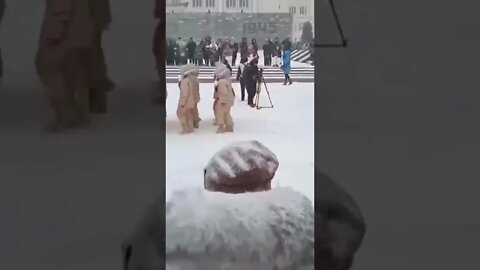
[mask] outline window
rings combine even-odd
[[[244,8],[248,8],[249,6],[249,0],[239,0],[239,7]]]
[[[204,0],[193,0],[193,5],[191,6],[196,7],[202,7],[203,1]]]
[[[300,8],[300,12],[298,12],[302,15],[306,15],[307,13],[307,8],[303,6],[301,7]]]
[[[232,8],[236,7],[236,0],[226,0],[226,7],[229,8],[234,7]]]
[[[296,14],[296,7],[295,6],[291,6],[290,8],[289,6],[289,10],[290,14]]]
[[[206,0],[206,6],[209,7],[215,7],[215,0]]]

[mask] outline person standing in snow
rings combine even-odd
[[[272,52],[273,58],[273,66],[275,67],[279,67],[279,60],[282,56],[282,45],[281,45],[278,37],[276,37],[274,41],[273,48],[273,54]]]
[[[198,105],[200,101],[199,79],[198,78],[199,74],[199,70],[198,69],[194,64],[190,64],[190,66],[194,71],[192,72],[192,76],[189,77],[191,81],[192,84],[195,103],[195,106],[193,110],[193,127],[195,128],[199,128],[199,124],[201,120],[200,115],[199,117]]]
[[[218,123],[217,118],[216,105],[218,101],[218,83],[219,79],[217,77],[215,73],[214,74],[214,87],[213,98],[214,100],[212,108],[213,109],[214,117],[213,125],[216,126]],[[215,65],[218,67],[222,65],[222,64],[217,62]]]
[[[193,85],[191,77],[193,76],[194,70],[191,66],[185,65],[180,68],[180,72],[182,79],[180,82],[180,94],[177,109],[177,116],[180,122],[182,129],[181,134],[193,133],[193,125],[194,117],[193,113],[195,106],[195,97]]]
[[[232,60],[231,65],[234,66],[236,65],[237,56],[239,51],[239,44],[234,40],[236,39],[232,37],[230,41],[230,47],[232,51]]]
[[[272,53],[273,55],[272,47],[273,45],[270,39],[266,39],[264,44],[263,47],[264,62],[264,66],[271,66],[272,62]]]
[[[285,78],[284,85],[287,85],[287,81],[291,86],[292,82],[292,81],[289,74],[290,74],[291,68],[291,54],[292,44],[289,38],[286,38],[283,42],[283,58],[282,65],[281,67],[285,75]]]
[[[244,101],[245,99],[245,95],[246,77],[245,78],[244,75],[245,66],[248,61],[248,59],[244,57],[244,58],[241,59],[239,67],[238,67],[236,80],[240,82],[241,96],[241,101]]]
[[[251,43],[252,53],[251,53],[253,58],[259,57],[258,56],[258,44],[255,38],[254,37],[251,41]]]
[[[217,91],[217,101],[215,107],[216,117],[218,126],[217,133],[233,132],[233,122],[230,111],[234,103],[235,96],[231,81],[231,71],[224,65],[218,65],[215,71],[216,78],[218,79]]]
[[[281,67],[283,71],[285,76],[284,85],[287,85],[287,81],[290,86],[292,83],[292,81],[289,74],[290,74],[291,68],[291,51],[287,50],[286,49],[283,53],[283,62]]]
[[[257,87],[259,72],[258,63],[258,59],[254,58],[245,66],[244,73],[245,80],[246,84],[245,84],[248,96],[247,101],[248,99],[248,104],[251,108],[255,107],[254,100],[255,94],[256,96]]]

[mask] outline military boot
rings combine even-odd
[[[221,126],[220,124],[217,130],[218,135],[219,134],[224,133],[226,132],[226,128],[225,125],[222,124]]]
[[[182,125],[182,129],[180,133],[181,134],[188,134],[193,132],[193,130],[187,125]]]

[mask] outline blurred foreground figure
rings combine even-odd
[[[0,0],[0,25],[1,27],[1,22],[3,18],[5,10],[6,10],[6,4],[5,0]],[[3,61],[1,47],[0,50],[0,80],[3,76]]]
[[[90,120],[88,72],[88,51],[91,47],[93,29],[88,2],[81,0],[46,0],[45,10],[35,62],[37,73],[44,86],[53,114],[52,123],[47,127],[52,131],[59,131],[65,128],[70,128],[86,126]]]
[[[301,194],[289,188],[271,188],[271,182],[279,165],[277,158],[271,151],[256,140],[232,144],[215,154],[205,168],[205,189],[195,187],[175,192],[168,201],[166,207],[166,250],[163,254],[155,245],[155,228],[162,227],[156,222],[163,222],[159,216],[164,214],[160,209],[162,201],[158,201],[150,208],[145,217],[140,223],[135,234],[124,244],[124,254],[128,255],[124,261],[127,270],[140,269],[153,269],[165,260],[168,269],[197,270],[212,270],[245,269],[253,270],[296,269],[300,266],[313,264],[314,215],[312,202]]]
[[[316,222],[315,231],[315,244],[317,258],[315,261],[315,269],[324,270],[348,270],[352,268],[355,255],[359,249],[366,233],[366,224],[360,209],[355,201],[344,189],[334,182],[332,178],[320,171],[316,171],[315,176],[315,188],[317,191],[315,197],[315,218]]]
[[[256,141],[246,141],[232,144],[222,149],[214,155],[205,168],[204,173],[205,189],[192,187],[177,191],[168,200],[164,214],[161,199],[153,203],[137,226],[135,233],[123,244],[124,265],[126,270],[140,269],[151,270],[161,269],[165,262],[168,270],[231,270],[235,269],[250,270],[349,270],[365,234],[365,224],[361,213],[354,200],[341,188],[323,173],[317,173],[315,183],[321,192],[315,201],[315,214],[312,202],[302,194],[288,187],[271,188],[271,182],[279,165],[277,158],[268,148]],[[314,244],[318,255],[314,265]],[[162,234],[164,221],[166,225],[165,239]],[[166,238],[166,246],[162,245]],[[317,223],[314,231],[315,219]]]
[[[159,86],[157,90],[154,94],[154,99],[155,103],[166,105],[166,84],[165,61],[166,54],[165,31],[166,26],[165,15],[165,1],[155,0],[154,16],[158,21],[155,31],[153,39],[153,48],[152,48],[155,59],[157,72],[159,80]]]
[[[93,113],[107,113],[107,92],[112,91],[115,85],[109,77],[108,78],[107,66],[104,52],[102,42],[103,33],[108,29],[112,21],[109,0],[88,0],[92,22],[94,27],[92,45],[90,52],[88,74],[90,85],[90,111]]]

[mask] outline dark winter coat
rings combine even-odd
[[[248,57],[248,44],[247,42],[243,42],[241,43],[240,44],[240,49],[241,57]]]
[[[273,45],[273,51],[272,55],[277,57],[281,57],[282,55],[282,47],[280,43],[279,42],[275,42]]]
[[[245,65],[244,72],[244,77],[245,83],[247,90],[252,90],[256,89],[256,86],[258,78],[259,70],[257,65],[249,63],[250,64]]]
[[[195,52],[197,44],[192,40],[187,43],[186,48],[187,56],[190,58],[194,58],[195,54]]]

